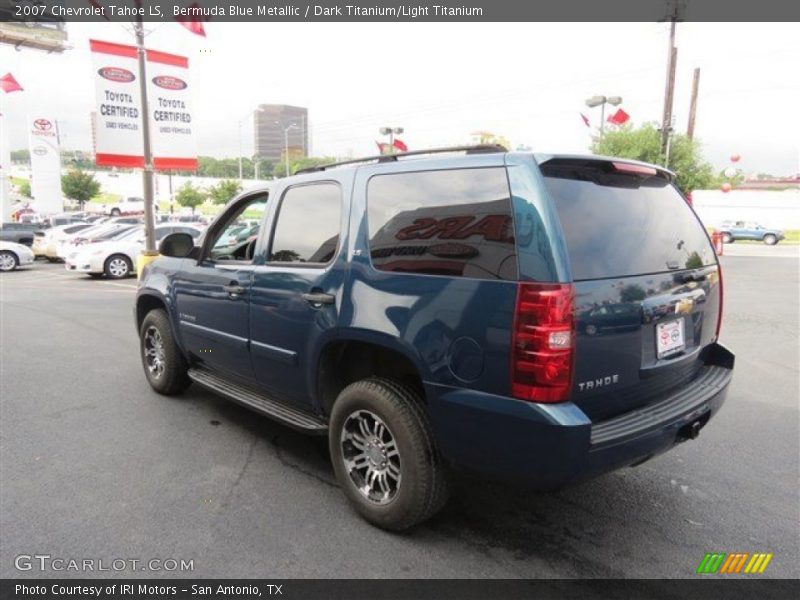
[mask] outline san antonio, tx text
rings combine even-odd
[[[37,585],[15,584],[15,592],[16,596],[41,596],[49,594],[53,596],[90,597],[96,597],[120,595],[149,596],[174,596],[181,592],[201,597],[232,596],[237,598],[250,597],[262,597],[283,595],[282,585],[268,584],[260,586],[254,585],[226,585],[208,586],[192,584],[190,588],[180,589],[174,585],[124,584],[92,585],[67,585],[63,584]]]

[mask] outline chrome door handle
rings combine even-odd
[[[223,286],[223,290],[228,293],[231,298],[236,298],[245,293],[245,288],[240,285],[227,285]]]
[[[306,293],[302,294],[302,298],[312,305],[329,305],[335,303],[335,296],[331,294],[323,293]]]

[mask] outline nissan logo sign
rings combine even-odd
[[[177,77],[167,76],[157,76],[152,80],[155,85],[168,90],[182,90],[187,88],[187,83]]]
[[[32,123],[36,129],[40,131],[49,131],[52,127],[52,123],[46,119],[41,118],[36,120]]]
[[[105,67],[98,70],[98,74],[102,77],[113,82],[128,83],[135,80],[135,75],[130,71],[126,69],[117,67]]]

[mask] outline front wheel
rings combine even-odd
[[[778,240],[776,236],[772,234],[768,234],[763,237],[763,242],[768,245],[773,245],[777,244]]]
[[[362,517],[376,526],[393,531],[402,531],[431,517],[443,507],[449,494],[446,470],[437,448],[421,399],[414,391],[392,380],[372,378],[353,383],[344,389],[337,398],[332,411],[329,430],[329,447],[336,477],[347,498]]]
[[[2,250],[0,253],[0,271],[5,272],[9,272],[15,270],[19,264],[19,260],[16,254],[10,251],[6,250]]]
[[[174,395],[183,391],[189,386],[191,381],[188,377],[186,362],[176,343],[167,314],[163,309],[156,309],[149,312],[145,317],[140,328],[140,351],[145,374],[150,385],[156,392],[166,395]]]
[[[132,272],[132,264],[130,259],[126,256],[120,254],[116,254],[108,258],[105,263],[104,272],[107,277],[111,279],[121,279],[129,276]]]
[[[729,244],[728,243],[733,243],[733,238],[731,234],[729,233],[723,233],[722,238],[723,243]]]

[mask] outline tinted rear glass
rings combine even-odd
[[[716,263],[714,253],[702,226],[677,190],[662,177],[647,177],[610,172],[608,162],[593,167],[545,163],[542,168],[547,186],[553,198],[567,242],[573,276],[575,280],[619,277],[699,267]]]
[[[371,178],[368,187],[368,218],[371,260],[375,268],[385,271],[491,279],[516,280],[518,275],[511,202],[505,168],[474,168],[379,175]]]

